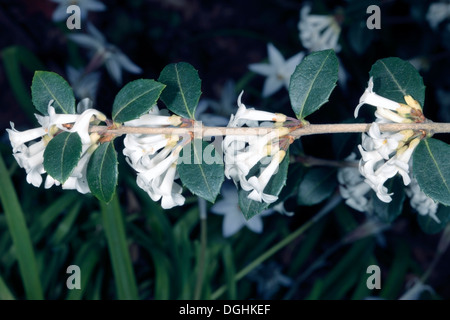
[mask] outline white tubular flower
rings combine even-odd
[[[270,179],[276,172],[280,162],[284,157],[285,151],[280,149],[280,143],[279,138],[288,134],[291,131],[285,127],[276,127],[278,128],[263,135],[251,135],[243,136],[227,135],[224,140],[222,146],[224,151],[225,171],[225,175],[228,179],[232,179],[235,185],[241,184],[242,188],[247,191],[251,191],[249,195],[249,199],[261,202],[272,203],[278,198],[263,192]],[[270,121],[278,123],[282,123],[286,121],[285,115],[262,111],[255,110],[251,108],[246,108],[241,101],[242,92],[238,98],[238,110],[236,115],[231,115],[228,127],[239,127],[245,125],[257,126],[259,121]],[[259,163],[261,163],[261,174],[259,178],[251,177],[247,180],[247,176],[252,168]],[[263,160],[269,160],[269,164],[263,162]]]
[[[269,165],[265,167],[259,177],[251,176],[247,182],[244,178],[241,182],[241,186],[244,190],[248,191],[252,190],[248,196],[249,199],[260,202],[271,203],[275,202],[279,198],[273,195],[267,194],[263,192],[267,185],[273,175],[277,172],[279,165],[284,158],[286,154],[285,150],[280,150],[273,156],[271,161]]]
[[[318,51],[328,49],[334,49],[334,51],[339,52],[341,48],[338,42],[341,30],[341,28],[335,17],[331,15],[320,15],[310,14],[311,9],[310,5],[304,5],[300,12],[300,20],[298,24],[299,36],[302,45],[310,51]]]
[[[89,127],[92,121],[97,120],[104,121],[106,120],[106,116],[98,110],[92,109],[87,109],[79,115],[54,115],[54,109],[51,111],[49,106],[50,120],[58,116],[60,122],[56,124],[61,130],[73,133],[76,132],[80,137],[82,145],[82,149],[81,158],[69,177],[62,185],[62,189],[73,189],[83,194],[89,193],[90,191],[87,181],[87,174],[86,172],[88,163],[92,154],[98,146],[98,141],[101,136],[97,133],[89,133]],[[59,186],[61,184],[48,175],[44,185],[47,189],[55,185]],[[73,122],[72,128],[68,129],[62,125],[61,119],[69,120],[66,124]],[[71,118],[76,117],[75,121]],[[78,106],[80,108],[81,101]]]
[[[43,165],[45,148],[55,134],[62,131],[75,132],[80,136],[82,144],[82,156],[78,164],[67,181],[63,185],[63,189],[76,189],[80,192],[84,193],[89,192],[85,178],[85,171],[89,158],[84,153],[92,146],[97,146],[97,142],[100,137],[97,133],[89,134],[89,124],[95,119],[103,121],[107,119],[102,113],[94,109],[87,109],[81,114],[57,114],[52,106],[53,100],[50,100],[48,108],[48,116],[35,115],[41,127],[20,132],[16,131],[12,122],[11,125],[12,129],[7,129],[13,149],[13,154],[20,167],[24,168],[27,174],[27,182],[37,187],[41,186],[43,179],[41,175],[46,173]],[[47,175],[44,186],[49,188],[54,185],[61,185],[58,181]],[[32,142],[37,139],[41,139],[37,142]],[[80,179],[84,179],[84,182],[80,182]],[[30,142],[29,147],[25,144]]]
[[[362,212],[368,212],[370,208],[370,204],[368,199],[366,196],[371,189],[369,185],[363,181],[365,180],[357,168],[351,167],[347,167],[338,169],[337,177],[339,184],[339,190],[342,197],[344,198],[347,205],[356,210]],[[355,160],[356,156],[353,152],[346,160],[349,161]]]
[[[47,129],[41,127],[19,132],[14,127],[14,123],[10,122],[12,129],[6,129],[8,133],[11,144],[13,148],[13,155],[21,168],[24,168],[27,174],[26,181],[36,187],[40,186],[42,182],[42,178],[41,176],[45,171],[43,165],[44,157],[43,157],[46,145],[51,138],[47,134]],[[40,141],[35,142],[36,139],[40,139]],[[30,142],[29,146],[25,145]]]
[[[10,121],[11,129],[5,129],[8,133],[11,144],[13,148],[13,152],[15,153],[19,151],[25,147],[25,143],[32,141],[45,135],[46,133],[45,129],[41,127],[27,130],[21,132],[15,129],[13,122]]]
[[[58,130],[73,132],[64,125],[71,124],[77,124],[76,132],[83,132],[87,133],[87,128],[90,122],[95,120],[91,118],[94,116],[98,119],[102,121],[106,121],[106,116],[99,111],[91,108],[85,108],[86,105],[91,105],[92,103],[89,98],[85,98],[78,103],[77,109],[84,111],[80,114],[57,114],[54,107],[52,105],[55,100],[50,100],[48,107],[48,116],[43,116],[36,114],[35,115],[39,123],[45,131],[48,134],[52,137]],[[85,133],[85,141],[89,141]],[[79,126],[83,123],[83,127]]]
[[[412,179],[411,183],[409,185],[405,190],[406,193],[410,200],[411,207],[416,210],[419,214],[424,216],[428,215],[435,221],[438,223],[441,223],[440,219],[438,218],[436,214],[438,207],[438,203],[429,197],[421,190],[419,185],[416,179]]]
[[[90,35],[82,34],[72,34],[67,37],[79,45],[94,52],[94,59],[99,58],[100,62],[105,64],[107,70],[111,77],[119,84],[122,82],[122,69],[135,74],[141,73],[142,69],[132,62],[120,49],[113,45],[108,43],[102,34],[92,25],[88,24],[87,28]]]
[[[150,198],[154,201],[161,201],[162,208],[167,209],[184,204],[185,198],[181,195],[182,187],[173,181],[177,178],[176,163],[179,157],[179,153],[186,142],[186,138],[180,140],[181,137],[177,135],[169,135],[157,134],[153,135],[127,134],[124,140],[125,147],[123,152],[129,165],[137,172],[137,176],[136,180],[139,187],[146,191]],[[143,115],[138,119],[126,122],[125,125],[129,126],[152,127],[179,126],[182,122],[180,116],[162,116],[155,105],[149,114]]]
[[[173,164],[178,160],[179,153],[181,150],[181,146],[177,146],[174,150],[172,147],[167,147],[166,150],[171,152],[168,156],[164,158],[159,161],[154,161],[153,163],[154,167],[146,168],[148,170],[141,171],[139,172],[141,177],[146,181],[151,181],[165,173],[171,166]],[[165,154],[162,150],[160,154]]]
[[[421,122],[425,121],[420,104],[409,95],[404,96],[405,104],[399,103],[378,95],[373,90],[373,79],[371,77],[367,88],[361,98],[359,103],[355,109],[355,117],[358,116],[359,108],[364,104],[368,104],[377,107],[375,114],[377,118],[370,128],[368,134],[362,133],[362,144],[358,146],[362,157],[359,168],[361,174],[365,177],[365,181],[376,193],[380,200],[387,203],[393,200],[384,184],[389,179],[393,177],[397,174],[401,175],[405,185],[409,184],[411,180],[409,172],[409,162],[413,152],[420,141],[417,134],[412,130],[405,130],[398,132],[381,132],[378,123],[404,123]]]
[[[288,90],[291,76],[295,70],[296,66],[300,63],[304,56],[303,52],[298,53],[286,61],[283,56],[273,44],[269,43],[267,46],[269,63],[255,63],[249,65],[249,70],[267,77],[263,89],[262,97],[268,97],[276,92],[285,85]]]
[[[375,112],[376,120],[376,122],[381,123],[411,123],[412,121],[411,119],[403,117],[397,113],[390,110],[378,107]]]
[[[397,174],[401,175],[405,185],[409,184],[411,180],[409,173],[409,163],[413,152],[420,141],[419,137],[409,141],[409,144],[404,146],[398,150],[396,154],[385,163],[378,163],[379,167],[374,171],[372,171],[373,167],[368,169],[366,165],[365,167],[364,160],[360,165],[360,172],[366,178],[365,182],[369,184],[376,193],[380,200],[387,203],[392,201],[391,194],[387,194],[387,188],[383,186],[387,180],[393,177]]]
[[[240,127],[245,125],[252,126],[257,126],[259,121],[268,121],[281,122],[281,123],[286,121],[286,116],[282,114],[278,113],[274,113],[265,111],[255,110],[255,108],[247,108],[244,103],[241,102],[241,99],[244,92],[242,91],[238,97],[237,101],[238,109],[235,115],[231,115],[228,127]]]
[[[100,136],[94,132],[91,138],[92,144],[84,144],[82,147],[82,155],[77,165],[74,169],[70,176],[62,185],[62,189],[71,190],[76,190],[83,194],[90,193],[90,191],[87,180],[87,165],[93,152],[95,151],[98,146],[97,141]],[[47,181],[45,187],[48,188]],[[47,179],[50,177],[49,175]]]
[[[234,149],[228,147],[225,157],[226,161],[229,165],[234,165],[237,167],[239,175],[235,180],[240,180],[240,176],[245,177],[253,166],[257,164],[262,158],[272,155],[279,150],[279,146],[277,144],[273,145],[273,141],[279,137],[281,131],[288,131],[286,130],[280,129],[275,131],[272,131],[265,135],[256,137],[248,137],[250,138],[244,141],[249,143],[249,145]],[[233,147],[239,146],[238,144],[234,144]]]
[[[375,121],[371,126],[369,130],[368,135],[363,134],[364,146],[366,150],[371,149],[379,154],[383,158],[387,160],[391,154],[404,145],[405,141],[406,141],[414,134],[412,130],[404,130],[400,132],[396,133],[381,133],[378,125]],[[371,147],[367,147],[369,143],[372,143]],[[363,153],[362,149],[360,153]]]
[[[157,154],[149,161],[144,165],[133,167],[137,172],[137,183],[140,188],[147,192],[147,193],[153,201],[157,201],[162,198],[161,206],[165,209],[169,209],[175,206],[184,204],[184,198],[181,194],[182,188],[176,183],[174,181],[176,177],[176,163],[182,147],[178,143],[175,147],[167,146]],[[145,161],[140,162],[145,164]]]
[[[144,157],[155,154],[159,150],[165,147],[169,143],[170,137],[165,135],[160,134],[156,135],[135,135],[127,134],[124,139],[124,144],[125,148],[123,152],[126,157],[131,161],[131,164],[135,165],[139,163]]]
[[[66,129],[66,131],[71,132],[76,132],[80,136],[82,144],[92,145],[91,136],[89,133],[89,129],[90,123],[96,119],[102,121],[106,121],[106,116],[98,110],[92,109],[88,109],[78,116],[78,118],[71,129]]]
[[[358,115],[359,111],[362,105],[367,104],[374,106],[378,108],[392,110],[396,111],[401,107],[400,103],[394,101],[381,96],[377,94],[373,91],[373,86],[374,86],[372,77],[370,77],[367,88],[364,93],[361,97],[359,103],[355,109],[354,113],[355,119]]]
[[[87,18],[88,11],[103,11],[107,8],[103,3],[96,0],[51,0],[51,1],[59,4],[53,13],[52,18],[54,22],[62,21],[67,19],[69,15],[67,12],[67,8],[72,5],[77,5],[80,9],[80,15],[83,20]]]
[[[148,156],[152,156],[159,150],[163,148],[167,145],[172,145],[180,140],[178,135],[169,135],[157,134],[153,135],[139,134],[127,134],[124,139],[125,148],[123,152],[127,159],[127,161],[131,161],[130,165],[134,167],[144,165],[145,168],[149,160]],[[160,115],[160,111],[155,104],[148,114],[142,115],[140,118],[123,123],[127,126],[148,127],[177,126],[181,124],[181,117],[175,115],[169,116]]]
[[[182,190],[181,186],[174,182],[176,174],[176,163],[172,163],[168,170],[166,172],[163,178],[155,179],[153,180],[161,183],[154,183],[153,188],[157,196],[161,198],[161,205],[163,209],[169,209],[174,207],[184,205],[185,199],[181,194]]]
[[[437,29],[438,26],[441,22],[450,17],[450,3],[435,2],[430,5],[427,13],[426,18],[433,29]]]
[[[43,164],[44,159],[43,155],[45,150],[46,143],[42,138],[42,140],[22,149],[22,152],[12,153],[21,168],[24,168],[27,174],[26,179],[28,183],[36,187],[40,186],[42,182],[42,178],[41,175],[45,172]]]
[[[166,116],[154,114],[144,114],[140,118],[126,122],[125,123],[126,126],[152,127],[169,126],[179,126],[182,122],[180,116],[174,115],[170,116]]]

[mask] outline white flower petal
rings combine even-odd
[[[264,97],[268,97],[275,93],[279,90],[284,86],[284,81],[279,79],[276,75],[272,75],[268,77],[267,77],[264,83],[262,95]]]
[[[56,22],[62,21],[67,19],[69,15],[66,12],[67,6],[63,5],[59,5],[55,10],[53,13],[52,18],[53,21]]]
[[[107,59],[105,62],[106,68],[108,72],[113,79],[117,84],[121,84],[122,82],[122,71],[120,65],[118,61],[114,59]]]
[[[249,65],[249,69],[253,72],[260,74],[264,76],[269,76],[275,73],[276,71],[276,69],[272,65],[265,63],[255,63]]]
[[[271,65],[275,67],[274,68],[278,69],[282,67],[285,63],[285,60],[283,56],[280,52],[272,43],[268,43],[267,47],[268,53],[268,58]]]
[[[126,55],[121,52],[117,52],[114,57],[115,60],[119,63],[122,68],[131,73],[137,74],[142,73],[142,69],[130,60]]]

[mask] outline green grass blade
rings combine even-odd
[[[32,103],[30,91],[31,75],[29,81],[27,81],[23,77],[21,70],[21,66],[23,66],[30,71],[33,72],[38,69],[43,69],[43,65],[34,54],[23,47],[17,46],[12,46],[3,50],[1,55],[3,59],[3,63],[7,79],[16,98],[28,118],[32,121],[36,121],[34,114],[36,110]]]
[[[55,230],[52,236],[51,242],[55,245],[61,244],[68,235],[73,228],[74,223],[80,211],[82,204],[82,200],[75,202],[71,208],[58,225]]]
[[[30,235],[28,230],[23,212],[13,185],[2,157],[0,155],[0,198],[5,214],[8,226],[13,242],[17,256],[20,272],[23,282],[27,299],[35,300],[39,299],[43,299],[43,293],[37,265],[34,251],[32,245]]]
[[[386,279],[382,284],[382,288],[380,293],[380,297],[387,300],[392,300],[397,299],[401,295],[409,267],[411,263],[410,248],[406,241],[399,241],[395,245],[395,256]]]
[[[39,242],[48,232],[48,228],[56,221],[63,211],[72,206],[76,198],[76,193],[70,193],[65,194],[58,198],[45,209],[29,228],[33,243]]]
[[[66,299],[69,300],[78,300],[82,299],[86,291],[88,284],[93,281],[92,277],[93,273],[95,267],[99,261],[100,253],[100,249],[95,243],[97,240],[84,244],[79,251],[74,260],[74,264],[79,266],[82,272],[81,277],[81,289],[70,289]]]
[[[5,282],[3,278],[0,275],[0,300],[16,300],[8,287]]]
[[[126,237],[123,217],[117,197],[117,195],[115,195],[112,201],[107,204],[101,201],[102,215],[102,219],[108,245],[117,291],[117,298],[123,300],[137,300],[139,299],[135,276],[132,265]]]
[[[237,289],[235,277],[236,272],[235,271],[234,259],[232,249],[230,245],[229,244],[225,246],[225,247],[222,254],[222,257],[224,265],[224,273],[226,278],[226,282],[228,287],[228,296],[227,298],[231,300],[236,300],[237,298]]]

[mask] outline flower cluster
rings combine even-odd
[[[27,182],[39,188],[43,181],[42,174],[47,173],[43,166],[45,148],[51,139],[61,132],[76,132],[80,136],[82,144],[82,154],[79,163],[72,172],[70,176],[62,185],[62,189],[75,189],[81,193],[86,193],[90,192],[87,182],[86,175],[87,164],[93,152],[98,147],[99,134],[95,133],[89,133],[89,127],[90,123],[97,119],[104,122],[106,119],[105,115],[99,111],[94,109],[87,109],[80,114],[57,114],[52,104],[55,101],[51,100],[48,106],[48,116],[35,115],[41,127],[36,128],[23,131],[17,131],[14,127],[14,123],[11,124],[12,129],[7,129],[13,149],[13,154],[20,167],[25,168],[27,175]],[[61,185],[48,174],[45,181],[45,188],[49,188],[54,185]],[[88,100],[82,100],[78,106],[79,111],[83,105],[88,104]]]
[[[380,132],[378,123],[406,123],[419,122],[423,121],[422,108],[418,102],[408,95],[404,97],[406,104],[399,103],[376,94],[373,90],[373,80],[370,78],[368,87],[360,99],[360,102],[354,111],[357,118],[360,107],[364,104],[369,104],[378,108],[374,114],[377,118],[370,128],[368,134],[362,133],[362,143],[358,147],[362,156],[360,163],[360,172],[365,178],[365,180],[376,193],[379,199],[384,202],[390,202],[392,198],[384,184],[389,179],[398,174],[402,176],[404,184],[408,185],[411,181],[409,170],[409,163],[414,150],[419,143],[421,133],[416,133],[411,130],[405,130],[398,132]]]
[[[284,86],[288,90],[291,76],[295,70],[296,66],[300,63],[304,56],[303,52],[298,53],[287,60],[283,56],[274,45],[270,43],[267,45],[268,55],[268,63],[254,63],[249,65],[249,70],[267,77],[264,83],[262,95],[263,97],[267,97],[275,93]]]
[[[438,218],[436,214],[438,207],[438,203],[434,201],[425,194],[420,188],[418,183],[416,179],[412,179],[410,184],[405,190],[406,193],[410,200],[411,207],[415,209],[420,215],[429,216],[438,223],[440,223],[440,219]]]
[[[92,102],[96,100],[97,90],[99,86],[101,73],[99,72],[93,72],[87,73],[82,69],[76,69],[68,65],[66,69],[68,81],[72,87],[75,97],[79,99],[89,98]]]
[[[245,136],[235,135],[226,136],[223,142],[223,146],[225,161],[225,175],[228,179],[232,179],[237,186],[239,183],[242,189],[250,192],[248,196],[249,199],[260,202],[273,203],[279,198],[271,194],[263,193],[272,176],[277,172],[279,165],[286,155],[286,150],[289,144],[283,144],[290,129],[281,126],[287,119],[286,115],[256,110],[252,108],[248,108],[241,102],[242,92],[238,98],[238,110],[236,114],[231,116],[228,127],[241,127],[245,125],[253,127],[257,127],[259,121],[263,121],[259,130],[267,130],[266,134],[260,135],[255,131],[255,135],[250,134]],[[260,169],[261,173],[258,177],[249,175],[252,168],[257,168],[257,163],[261,163]],[[274,122],[277,127],[273,130],[268,130],[266,127]]]
[[[430,4],[426,17],[432,29],[437,29],[440,23],[449,18],[450,16],[450,3],[438,2],[437,2]]]
[[[67,37],[82,47],[92,51],[93,53],[90,64],[87,68],[88,72],[104,64],[111,77],[119,84],[122,82],[122,69],[134,74],[142,73],[142,69],[131,61],[119,48],[108,42],[98,29],[95,28],[92,24],[88,24],[87,27],[89,34],[71,34]]]
[[[185,198],[181,195],[182,187],[174,181],[177,177],[177,172],[176,167],[180,152],[184,145],[190,141],[190,137],[174,135],[154,134],[156,135],[138,134],[127,134],[124,140],[124,148],[123,152],[129,165],[137,171],[137,185],[145,191],[153,201],[161,201],[162,208],[167,209],[184,204]],[[157,106],[153,106],[150,112],[137,119],[124,123],[128,126],[153,127],[158,127],[177,126],[182,123],[181,118],[175,115],[170,116],[162,115]]]
[[[371,204],[367,196],[366,196],[371,189],[369,185],[365,183],[364,179],[361,175],[357,167],[352,167],[348,167],[340,168],[337,173],[337,177],[339,184],[339,189],[341,196],[345,199],[345,203],[352,208],[358,211],[363,212],[370,212]],[[356,157],[355,152],[345,159],[350,162],[355,161]]]
[[[333,49],[337,52],[339,52],[341,48],[338,42],[341,31],[341,28],[335,16],[331,15],[321,15],[311,14],[311,6],[307,4],[301,9],[300,16],[300,20],[298,24],[299,33],[299,37],[304,47],[310,51],[318,51],[328,49]]]

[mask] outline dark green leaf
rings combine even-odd
[[[405,198],[404,186],[401,177],[397,176],[392,179],[390,179],[385,183],[385,187],[388,189],[388,193],[393,193],[392,197],[392,201],[389,203],[382,202],[376,195],[373,191],[372,193],[373,205],[375,214],[382,222],[389,223],[393,222],[402,212]]]
[[[297,201],[299,205],[305,205],[309,206],[317,204],[321,202],[331,195],[336,188],[337,184],[336,173],[336,169],[327,167],[317,167],[309,170],[305,175],[299,186]]]
[[[280,193],[286,182],[289,163],[289,152],[286,152],[285,158],[283,160],[280,164],[277,173],[272,177],[264,190],[264,193],[273,195],[278,196]],[[239,192],[239,206],[246,220],[248,220],[254,216],[260,213],[268,208],[269,204],[263,202],[259,202],[248,199],[250,192],[240,189]],[[259,165],[257,164],[249,173],[247,177],[248,178],[257,174],[259,170]]]
[[[89,187],[92,194],[102,201],[109,203],[114,196],[118,178],[118,170],[117,155],[112,141],[101,144],[96,150],[95,150],[90,159],[87,168],[87,178]]]
[[[50,100],[54,100],[52,105],[57,113],[76,114],[75,104],[75,100],[72,88],[70,86],[61,76],[53,72],[40,71],[36,71],[34,75],[31,88],[32,94],[32,101],[37,110],[44,115],[48,115],[48,105]]]
[[[289,94],[291,103],[293,110],[298,118],[303,120],[304,118],[320,108],[323,104],[327,102],[330,95],[336,85],[338,78],[338,61],[335,52],[330,49],[312,53],[303,59],[303,60],[296,68],[290,79]]]
[[[441,232],[446,226],[450,220],[450,207],[442,205],[439,205],[436,215],[440,221],[440,223],[436,222],[430,215],[425,215],[417,214],[417,219],[420,226],[422,230],[426,233],[431,234],[435,234]]]
[[[82,143],[78,133],[61,132],[51,140],[46,147],[44,154],[44,160],[43,164],[46,172],[56,180],[63,183],[68,179],[70,175],[77,165],[80,159],[82,150]]]
[[[373,91],[380,95],[400,103],[405,103],[404,96],[409,94],[423,106],[425,97],[425,87],[421,76],[414,66],[408,62],[396,57],[392,57],[379,60],[373,65],[369,75],[373,78],[374,86]]]
[[[198,71],[191,65],[187,63],[182,62],[178,63],[170,64],[163,69],[158,80],[167,86],[161,95],[161,98],[166,105],[168,109],[178,115],[186,118],[195,119],[195,111],[201,95],[201,81],[198,75]]]
[[[194,194],[205,199],[210,202],[214,203],[216,198],[220,191],[221,186],[224,180],[224,166],[222,162],[222,159],[217,157],[217,151],[211,149],[214,145],[201,140],[194,140],[192,143],[185,147],[180,155],[181,162],[177,164],[177,169],[182,183]]]
[[[447,144],[437,139],[429,138],[421,141],[417,147],[413,155],[413,172],[417,180],[422,191],[430,198],[447,206],[450,206],[450,163],[449,159],[450,153],[450,146]]]
[[[122,88],[116,96],[113,104],[112,117],[113,121],[121,123],[139,118],[142,115],[148,112],[157,101],[161,93],[165,86],[164,84],[148,79],[139,79],[129,83]]]

